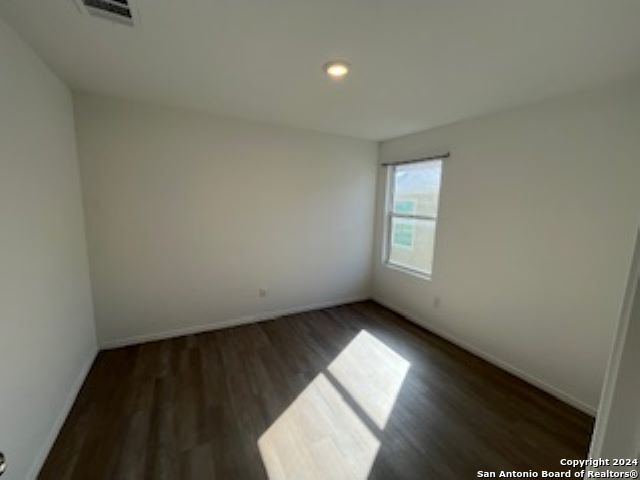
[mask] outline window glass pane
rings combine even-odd
[[[408,268],[429,274],[432,270],[435,230],[435,220],[409,219],[398,217],[393,217],[391,223],[391,230],[389,250],[389,262],[395,265]]]
[[[415,226],[410,222],[405,222],[399,221],[395,223],[392,240],[394,245],[396,246],[413,247],[414,234]]]
[[[396,213],[411,214],[415,213],[416,201],[412,200],[396,200],[394,203],[394,212]]]
[[[396,166],[394,170],[394,196],[393,207],[394,213],[408,213],[433,217],[437,216],[439,192],[440,187],[442,160],[435,160]]]

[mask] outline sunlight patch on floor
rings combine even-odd
[[[319,373],[297,398],[265,432],[257,443],[270,480],[293,479],[299,480],[314,479],[367,479],[380,446],[377,436],[367,426],[368,421],[383,429],[388,419],[410,364],[400,356],[369,333],[362,330],[328,367],[329,374]],[[361,412],[355,412],[349,402],[358,406]],[[333,377],[340,385],[334,385],[329,377]]]
[[[260,438],[258,445],[270,479],[366,479],[380,444],[376,438],[348,405],[324,374],[319,374],[266,432]]]
[[[411,364],[374,336],[363,329],[329,366],[328,370],[340,383],[381,430],[385,427],[405,377]]]

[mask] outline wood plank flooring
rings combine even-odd
[[[375,302],[363,302],[290,316],[262,323],[144,344],[100,353],[40,474],[41,479],[243,479],[282,478],[301,480],[306,478],[455,479],[476,478],[476,471],[559,469],[560,458],[585,458],[593,419],[444,340],[421,329]]]

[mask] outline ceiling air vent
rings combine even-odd
[[[81,0],[81,3],[85,6],[87,11],[92,15],[130,25],[133,25],[134,21],[133,12],[128,0]]]

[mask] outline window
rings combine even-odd
[[[413,241],[415,233],[414,225],[404,224],[402,225],[398,225],[394,232],[392,239],[393,246],[401,248],[405,247],[409,248],[413,248]],[[403,214],[413,214],[415,211],[416,202],[413,200],[404,200],[400,201],[394,202],[394,211]]]
[[[432,273],[433,258],[441,178],[442,160],[438,159],[389,166],[389,199],[387,217],[386,263],[413,272],[428,275]]]
[[[404,247],[413,248],[413,241],[415,233],[415,229],[414,225],[405,224],[401,224],[396,226],[393,237],[393,247]]]

